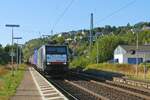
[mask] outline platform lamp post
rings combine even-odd
[[[13,28],[18,27],[20,27],[20,25],[8,24],[6,24],[5,27],[11,27],[12,29],[12,42],[11,55],[11,62],[12,68],[11,66],[12,72],[12,76],[14,76],[14,69],[13,58],[14,54],[13,49],[14,43],[13,39],[14,37]]]
[[[16,56],[17,68],[15,69],[18,69],[19,60],[18,57],[19,53],[18,50],[19,52],[18,47],[18,40],[23,38],[21,37],[16,37],[12,38],[17,40],[17,58]]]

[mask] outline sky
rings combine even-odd
[[[6,24],[16,24],[21,26],[18,28],[14,28],[14,37],[22,37],[23,39],[18,41],[21,45],[22,44],[28,41],[28,40],[41,37],[43,35],[50,35],[52,29],[54,33],[83,29],[89,29],[90,25],[90,14],[93,13],[94,15],[94,27],[102,27],[106,25],[116,26],[120,26],[127,25],[128,22],[132,25],[133,25],[139,22],[144,21],[150,22],[150,15],[149,10],[150,8],[149,3],[150,5],[150,0],[0,0],[0,43],[4,46],[7,44],[11,44],[11,28],[9,27],[5,27]]]

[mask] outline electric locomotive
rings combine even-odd
[[[44,72],[45,73],[52,74],[56,74],[60,73],[65,72],[68,70],[68,47],[65,45],[45,45],[41,46],[38,50],[36,49],[35,48],[34,54],[32,58],[33,59],[32,61],[34,62],[32,62],[35,66],[36,64],[37,69],[39,69],[39,70]]]

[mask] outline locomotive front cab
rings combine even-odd
[[[60,73],[64,72],[68,70],[68,53],[67,46],[46,46],[46,59],[45,64],[46,66],[45,71],[48,73]]]

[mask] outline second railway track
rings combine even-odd
[[[139,88],[134,86],[130,86],[125,84],[121,84],[111,81],[108,80],[103,78],[101,80],[101,77],[97,77],[85,74],[81,73],[77,73],[80,75],[86,77],[86,79],[95,79],[92,81],[99,84],[101,83],[102,84],[106,83],[105,84],[109,86],[109,85],[115,87],[117,89],[128,93],[129,91],[131,95],[132,94],[138,96],[142,98],[145,98],[149,100],[150,96],[150,90],[142,88]],[[95,80],[97,80],[97,81],[93,81]]]
[[[116,86],[110,84],[106,84],[89,79],[83,78],[77,75],[69,75],[66,77],[64,77],[60,79],[58,78],[46,78],[50,81],[54,81],[53,82],[58,85],[71,94],[77,99],[80,100],[149,100],[149,96],[140,94],[139,93],[135,93],[131,91],[120,88],[119,88]],[[73,97],[72,99],[74,99]]]

